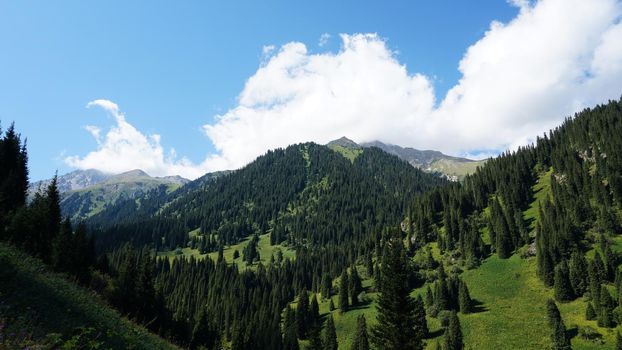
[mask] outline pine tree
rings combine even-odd
[[[298,338],[302,339],[306,339],[307,331],[308,327],[310,326],[309,321],[310,317],[309,316],[309,298],[307,290],[303,289],[300,294],[298,298],[298,302],[296,308],[296,318],[297,332]]]
[[[551,331],[551,339],[553,346],[554,350],[567,350],[571,349],[570,342],[566,334],[566,329],[562,318],[558,308],[553,300],[549,299],[547,302],[547,315],[549,324]]]
[[[353,306],[358,304],[358,295],[362,292],[363,288],[362,287],[362,283],[357,270],[356,266],[352,266],[349,283],[349,292],[351,303]]]
[[[321,285],[321,291],[322,299],[326,300],[330,298],[331,294],[332,285],[332,281],[329,274],[325,272],[322,276]]]
[[[326,324],[324,331],[323,344],[325,350],[338,350],[338,345],[336,331],[332,315],[329,315]]]
[[[567,264],[564,260],[555,267],[554,288],[555,299],[560,302],[565,302],[573,300],[574,298],[573,292],[569,277],[569,273]]]
[[[460,322],[456,312],[451,310],[449,317],[448,327],[445,331],[445,343],[444,350],[460,350],[464,349],[463,339]]]
[[[472,300],[466,284],[467,283],[461,280],[459,282],[459,308],[461,313],[466,314],[472,312]]]
[[[286,307],[286,310],[283,325],[283,331],[284,335],[283,340],[283,344],[284,350],[299,350],[299,345],[297,335],[296,319],[295,312],[290,307]]]
[[[380,293],[377,306],[377,325],[372,329],[373,341],[378,348],[389,350],[418,350],[423,348],[422,338],[415,328],[417,324],[415,311],[416,303],[410,295],[410,289],[408,285],[408,263],[402,242],[400,238],[395,238],[386,243],[388,247],[387,256],[383,260],[381,267],[381,274]]]
[[[344,269],[342,273],[340,278],[339,293],[339,308],[341,313],[348,311],[349,305],[348,295],[349,289],[349,280],[347,271]]]
[[[320,318],[319,310],[319,306],[317,296],[317,294],[314,294],[311,299],[311,303],[310,305],[309,312],[310,324],[311,326],[319,324]]]
[[[351,345],[350,350],[369,350],[369,344],[368,335],[365,317],[364,315],[360,315],[357,319],[357,328],[356,332],[355,337]]]
[[[619,332],[616,332],[616,339],[615,350],[622,350],[622,337]]]
[[[195,325],[193,329],[190,344],[190,349],[196,349],[202,346],[206,348],[210,348],[218,342],[218,336],[217,332],[210,327],[207,316],[205,310],[202,310],[198,320]]]
[[[423,300],[420,294],[415,300],[416,331],[421,335],[419,336],[423,339],[427,337],[429,333],[429,329],[427,323],[426,314]]]
[[[615,303],[607,289],[603,284],[600,292],[600,309],[598,313],[598,325],[602,327],[611,328],[615,326],[613,311]]]
[[[575,296],[582,296],[586,292],[587,288],[587,281],[588,271],[587,262],[583,254],[576,250],[572,254],[570,259],[569,268],[569,274],[570,282]]]

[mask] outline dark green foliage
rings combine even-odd
[[[380,294],[377,300],[377,323],[372,329],[372,339],[377,348],[389,350],[400,350],[423,349],[421,331],[417,331],[416,302],[410,295],[410,289],[408,285],[408,260],[401,239],[394,238],[387,242],[388,248],[386,257],[382,260],[381,273]]]
[[[4,228],[8,222],[7,219],[26,203],[26,196],[28,188],[28,169],[27,165],[28,159],[25,140],[22,144],[21,136],[15,131],[14,124],[12,124],[4,134],[0,128],[0,228]],[[0,239],[1,237],[4,232],[0,232]]]
[[[452,310],[449,315],[449,320],[448,325],[445,331],[445,335],[444,350],[460,350],[464,349],[464,346],[462,332],[460,322],[456,312]]]
[[[297,332],[298,338],[302,339],[306,339],[308,329],[310,328],[312,319],[311,318],[309,303],[309,298],[307,290],[303,289],[298,297],[298,302],[296,308],[296,318]]]
[[[622,350],[622,337],[619,332],[616,332],[616,339],[615,350]]]
[[[615,307],[615,303],[606,287],[602,284],[600,292],[600,308],[598,311],[598,317],[597,321],[599,326],[609,328],[615,327],[615,322],[613,314],[613,310]]]
[[[554,293],[556,301],[565,302],[570,301],[574,299],[574,292],[572,288],[569,276],[569,271],[568,266],[565,260],[564,260],[555,267],[554,288]]]
[[[419,334],[422,339],[427,337],[429,333],[429,329],[427,324],[425,308],[423,300],[419,294],[415,301],[415,310],[416,326],[416,330]]]
[[[363,290],[362,283],[357,270],[355,266],[351,267],[350,279],[348,285],[349,289],[349,293],[352,306],[356,306],[358,303],[358,296]]]
[[[219,340],[217,331],[210,325],[205,310],[200,315],[198,320],[195,324],[192,334],[190,344],[190,349],[196,349],[201,346],[208,348],[212,348]]]
[[[286,309],[283,324],[283,350],[299,350],[299,345],[297,337],[297,332],[296,317],[294,311],[290,307],[286,307]]]
[[[588,283],[588,267],[587,262],[584,255],[579,252],[580,251],[575,250],[572,254],[570,259],[569,266],[569,273],[570,283],[572,287],[574,294],[579,297],[583,295],[587,291]]]
[[[597,318],[596,311],[595,312],[593,305],[592,307],[592,303],[588,303],[586,309],[585,316],[586,320],[594,320]]]
[[[459,308],[461,313],[466,314],[470,313],[472,311],[473,303],[469,293],[468,288],[465,282],[461,280],[460,279],[459,288],[459,297],[458,295],[459,303]]]
[[[346,312],[349,308],[348,291],[349,293],[349,280],[347,271],[343,270],[340,278],[339,291],[339,309],[341,313]]]
[[[322,276],[321,285],[321,289],[320,291],[322,295],[322,299],[328,299],[331,295],[332,285],[332,281],[329,274],[325,272]]]
[[[244,249],[242,255],[243,253],[243,258],[247,265],[251,265],[253,262],[261,260],[257,249],[257,246],[259,239],[257,235],[254,235],[251,239],[248,244]]]
[[[338,350],[338,345],[336,331],[332,315],[329,315],[327,319],[326,324],[324,328],[323,341],[323,346],[325,350]]]
[[[350,348],[350,350],[370,350],[369,344],[367,327],[365,318],[364,314],[357,317],[357,327],[355,336]]]
[[[547,313],[548,321],[551,331],[551,340],[554,350],[567,350],[571,349],[570,341],[566,333],[566,329],[560,313],[555,303],[551,298],[547,302]]]

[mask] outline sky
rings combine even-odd
[[[307,141],[325,143],[344,135],[360,143],[375,140],[422,149],[436,149],[452,155],[482,158],[526,144],[579,110],[622,96],[622,3],[617,0],[473,1],[265,1],[130,2],[126,1],[0,1],[0,122],[4,129],[12,122],[27,141],[31,181],[35,181],[77,169],[93,168],[114,173],[140,168],[154,176],[179,175],[192,179],[211,171],[240,168],[269,149]]]

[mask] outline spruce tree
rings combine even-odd
[[[422,339],[426,338],[429,333],[429,329],[427,323],[426,314],[423,300],[420,294],[415,300],[415,304],[416,330],[420,335]]]
[[[296,316],[297,334],[299,339],[305,339],[307,334],[307,330],[310,325],[309,322],[309,298],[307,290],[303,289],[300,294],[298,298],[298,302],[296,308]]]
[[[349,284],[349,292],[351,303],[353,306],[358,304],[358,295],[362,292],[363,288],[362,287],[362,283],[355,265],[351,269]]]
[[[311,303],[309,308],[309,312],[310,324],[311,325],[319,324],[320,318],[319,310],[319,306],[317,298],[317,294],[314,294],[311,299]]]
[[[569,273],[567,264],[564,260],[555,267],[554,288],[555,299],[560,302],[567,302],[573,300],[574,298],[573,292],[569,277]]]
[[[357,319],[357,328],[356,332],[355,337],[351,345],[350,350],[369,350],[369,344],[368,335],[365,317],[364,315],[360,315]]]
[[[616,339],[615,350],[622,350],[622,337],[619,332],[616,332]]]
[[[548,321],[551,331],[551,340],[553,345],[553,349],[558,350],[567,350],[571,349],[571,345],[566,333],[566,329],[562,318],[558,308],[554,301],[552,299],[548,299],[547,304],[547,313]]]
[[[295,312],[288,306],[286,309],[283,325],[283,334],[284,332],[283,340],[283,344],[284,350],[299,350],[299,345],[297,337],[297,332],[296,319]]]
[[[415,301],[410,295],[410,290],[408,284],[408,262],[401,239],[397,237],[387,242],[388,248],[387,254],[381,265],[381,274],[380,293],[377,304],[377,323],[372,330],[373,341],[377,348],[388,350],[419,350],[423,348],[421,336],[416,330],[417,322],[415,311],[416,307]]]
[[[602,327],[611,328],[615,326],[615,323],[613,314],[613,310],[615,306],[615,303],[607,289],[604,285],[602,285],[600,295],[600,309],[598,312],[598,325]]]
[[[472,312],[472,301],[466,284],[467,283],[461,280],[459,282],[459,293],[458,297],[459,301],[459,308],[461,313],[466,314]]]
[[[572,254],[570,259],[569,268],[569,273],[570,283],[574,292],[575,296],[582,296],[586,292],[587,288],[587,281],[588,271],[587,262],[583,254],[576,250]]]
[[[464,345],[460,322],[456,312],[455,311],[451,311],[449,316],[449,320],[447,328],[445,331],[445,341],[444,350],[460,350],[464,349]]]
[[[342,273],[340,278],[339,293],[339,307],[341,314],[347,311],[349,307],[348,293],[349,291],[349,280],[347,271],[344,269]]]
[[[335,324],[334,326],[334,321],[332,315],[329,315],[326,324],[324,331],[323,342],[323,346],[325,350],[338,350],[338,345]]]

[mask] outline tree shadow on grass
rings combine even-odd
[[[476,299],[472,299],[472,309],[471,313],[477,313],[486,312],[490,310],[485,306],[484,307],[484,303]]]
[[[425,338],[428,339],[433,339],[443,335],[444,333],[444,328],[439,328],[439,329],[432,331],[429,332],[427,337]]]

